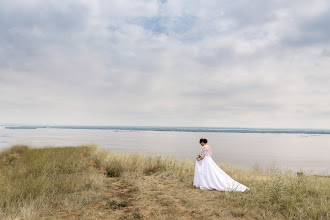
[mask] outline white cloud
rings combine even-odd
[[[13,1],[1,1],[0,9],[0,122],[27,123],[134,125],[220,126],[299,127],[328,127],[330,106],[325,100],[329,99],[330,86],[329,63],[330,40],[327,26],[330,15],[328,1],[292,1],[288,2],[268,1],[257,1],[252,4],[248,1],[146,1],[73,1],[64,2],[54,1],[25,1],[24,5]]]

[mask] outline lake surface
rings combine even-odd
[[[200,151],[201,147],[199,143],[199,138],[207,138],[213,151],[212,157],[216,162],[227,163],[243,167],[252,168],[257,165],[263,168],[269,168],[274,166],[295,171],[301,170],[307,172],[330,175],[330,135],[328,130],[284,129],[262,129],[220,128],[175,128],[175,129],[156,127],[85,127],[81,128],[77,127],[27,127],[17,126],[15,127],[0,127],[0,150],[8,148],[13,145],[18,144],[24,144],[33,147],[60,146],[73,146],[93,143],[104,149],[120,153],[133,153],[138,152],[151,153],[161,155],[172,155],[179,158],[185,158],[193,160]]]

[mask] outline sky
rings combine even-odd
[[[0,0],[0,123],[71,125],[157,126],[263,127],[284,128],[330,128],[330,3],[326,0],[294,0],[290,1],[272,0],[206,0],[202,1],[180,0],[93,0],[69,0],[65,1],[49,0]]]

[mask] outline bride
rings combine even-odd
[[[249,190],[249,188],[235,181],[220,168],[216,164],[211,157],[212,153],[211,147],[207,143],[207,139],[200,139],[200,143],[202,146],[201,152],[202,152],[196,160],[194,178],[193,185],[198,188],[205,190],[213,190],[213,189],[221,191],[238,191],[243,192]]]

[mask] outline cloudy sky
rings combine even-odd
[[[0,123],[59,124],[169,126],[223,126],[299,128],[330,128],[330,5],[328,0],[294,0],[290,1],[272,0],[207,0],[203,1],[179,0],[70,0],[66,1],[50,0],[0,0]]]

